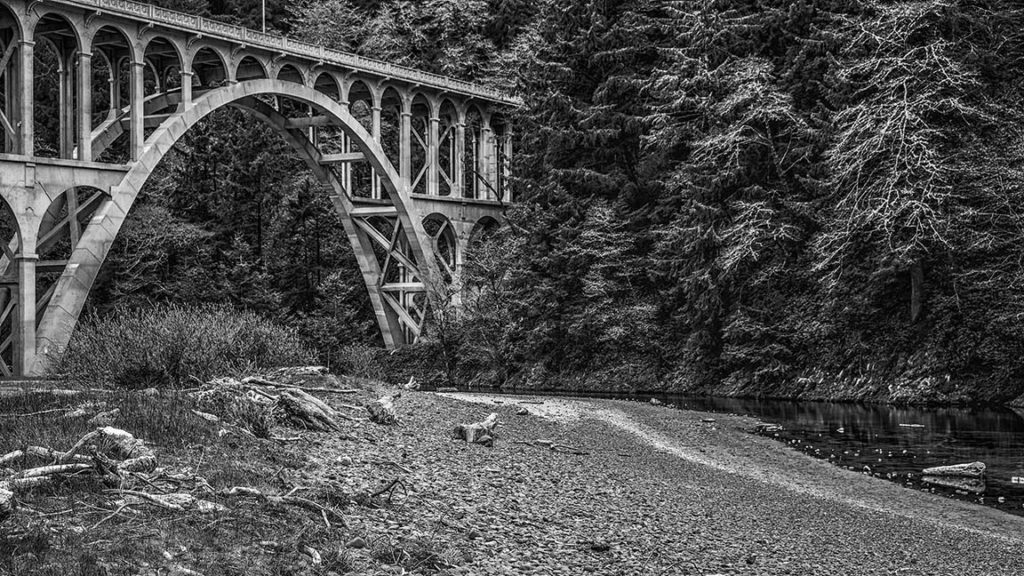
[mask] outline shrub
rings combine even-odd
[[[313,357],[301,344],[296,334],[250,312],[239,311],[223,305],[188,307],[176,305],[159,305],[149,308],[118,311],[103,317],[94,317],[80,325],[57,366],[58,375],[69,382],[137,389],[152,387],[184,387],[191,377],[205,381],[215,376],[236,374],[243,371],[270,367],[311,363]]]

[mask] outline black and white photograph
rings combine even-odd
[[[0,576],[1024,576],[1024,3],[1014,0],[0,0]]]

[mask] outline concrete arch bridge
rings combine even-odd
[[[426,316],[426,286],[430,281],[459,271],[465,246],[476,231],[496,224],[512,195],[507,184],[512,131],[506,112],[514,102],[496,90],[128,0],[0,0],[0,194],[10,210],[9,239],[0,241],[0,376],[40,375],[68,343],[99,270],[134,201],[160,161],[188,129],[225,105],[246,110],[278,131],[328,187],[356,255],[385,342],[390,348],[411,343],[421,334]],[[43,111],[38,96],[44,91],[56,104]]]

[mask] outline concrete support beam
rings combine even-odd
[[[399,152],[399,170],[400,178],[406,183],[411,185],[412,160],[412,115],[411,110],[408,110],[406,104],[403,104],[403,110],[401,114],[400,121]],[[411,108],[411,103],[407,106]]]
[[[365,155],[361,152],[345,152],[347,153],[331,154],[326,154],[321,157],[319,163],[322,164],[345,164],[357,162],[362,162],[366,161]]]
[[[193,72],[182,70],[180,74],[181,84],[181,101],[178,108],[183,110],[189,108],[192,104],[193,96],[192,92]]]
[[[78,124],[78,160],[85,161],[92,161],[92,81],[91,60],[92,54],[81,52],[78,57],[77,91],[78,97],[78,112],[77,116]]]
[[[16,293],[17,300],[12,329],[14,334],[13,347],[13,364],[12,368],[15,375],[20,376],[30,375],[36,358],[36,262],[39,258],[36,254],[22,251],[15,256],[15,265],[18,276],[18,282]]]
[[[429,117],[429,124],[427,148],[427,194],[433,196],[439,195],[440,166],[439,145],[440,136],[439,131],[440,119],[436,116]]]
[[[479,172],[480,176],[486,184],[481,184],[481,195],[480,199],[489,200],[496,200],[495,196],[491,188],[495,186],[493,170],[492,168],[494,161],[494,140],[492,131],[489,125],[485,124],[481,129],[480,150],[480,163]]]
[[[62,56],[58,76],[58,104],[59,126],[59,158],[70,159],[73,146],[74,136],[74,72],[69,58]]]
[[[135,161],[141,157],[144,144],[144,84],[143,86],[145,64],[141,62],[131,62],[130,67],[130,98],[129,127],[131,160]]]
[[[22,41],[19,46],[18,63],[18,96],[20,131],[20,141],[19,152],[24,155],[34,155],[34,92],[33,81],[34,75],[33,68],[34,42],[28,41]]]
[[[466,131],[464,122],[460,121],[455,128],[453,174],[451,175],[453,184],[451,194],[454,197],[461,197],[465,196],[464,192],[465,182],[464,164],[465,144]]]

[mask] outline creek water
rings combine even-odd
[[[749,415],[779,427],[768,427],[762,433],[803,452],[849,469],[901,484],[911,489],[925,490],[998,508],[1017,515],[1024,515],[1024,411],[995,407],[908,407],[820,402],[698,397],[660,397],[661,401],[686,409]],[[981,480],[956,480],[923,476],[924,468],[977,461],[985,463],[987,472]]]
[[[583,394],[587,396],[646,401],[655,398],[669,406],[692,410],[749,415],[773,426],[760,433],[815,457],[849,469],[903,485],[909,489],[924,490],[997,508],[1024,517],[1024,411],[1000,407],[905,407],[888,405],[660,395]],[[985,478],[955,480],[923,476],[923,470],[930,467],[975,462],[986,463]],[[549,394],[568,396],[564,391]]]

